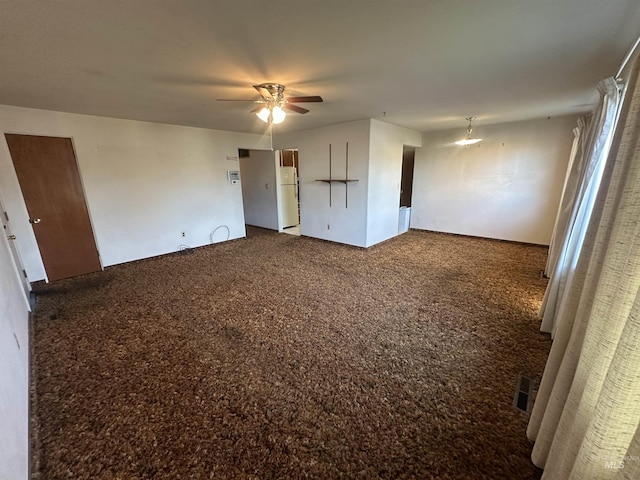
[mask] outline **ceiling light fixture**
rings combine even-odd
[[[267,123],[280,124],[285,120],[286,116],[286,112],[278,105],[266,105],[255,114],[264,122]]]
[[[261,108],[256,114],[263,122],[268,123],[271,115],[271,111],[266,107]]]
[[[480,138],[472,138],[471,135],[473,129],[472,128],[471,122],[477,118],[472,116],[466,118],[469,122],[466,132],[466,138],[456,141],[455,144],[463,146],[467,146],[478,143],[483,140]]]
[[[218,99],[218,101],[245,101],[260,104],[250,112],[256,114],[260,120],[270,125],[283,123],[287,115],[285,110],[294,112],[300,114],[307,114],[309,110],[294,104],[301,102],[323,102],[322,97],[316,95],[312,96],[300,96],[284,97],[285,86],[277,83],[264,83],[253,86],[261,96],[261,100],[237,99]]]
[[[271,114],[272,114],[273,123],[275,124],[279,124],[283,122],[286,117],[286,112],[279,106],[275,106],[272,110]]]

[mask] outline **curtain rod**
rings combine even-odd
[[[638,37],[635,42],[634,44],[628,52],[623,61],[615,77],[613,78],[619,79],[621,76],[624,69],[629,61],[633,55],[636,49],[640,43],[640,37]]]

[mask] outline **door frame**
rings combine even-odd
[[[31,305],[30,300],[32,288],[28,278],[16,239],[10,239],[7,237],[11,236],[16,237],[10,225],[10,218],[0,195],[0,214],[2,217],[3,230],[7,247],[13,260],[16,276],[22,286],[23,297],[29,311],[31,311]]]

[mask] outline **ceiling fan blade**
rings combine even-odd
[[[288,103],[282,107],[286,110],[289,110],[300,114],[304,114],[310,111],[309,110],[289,103]]]
[[[299,96],[295,97],[288,97],[287,99],[288,101],[293,103],[314,102],[323,102],[323,101],[322,97],[318,96]]]
[[[216,99],[216,101],[225,101],[244,102],[263,103],[265,102],[261,100],[243,99]]]
[[[260,95],[266,100],[273,100],[273,98],[270,92],[266,88],[261,85],[254,85],[253,87],[257,90]]]

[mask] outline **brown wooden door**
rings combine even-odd
[[[51,281],[101,270],[100,261],[88,212],[71,139],[65,138],[23,135],[5,134],[7,142],[48,278]]]

